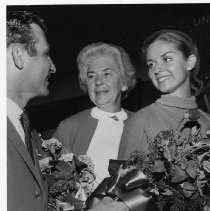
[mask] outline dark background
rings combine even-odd
[[[50,130],[55,129],[61,120],[75,113],[90,107],[92,104],[87,95],[84,94],[79,87],[78,78],[78,72],[76,64],[76,58],[80,50],[85,46],[93,42],[97,42],[101,41],[118,45],[124,48],[129,54],[134,65],[137,69],[137,75],[138,81],[137,85],[126,100],[123,100],[123,107],[132,111],[136,111],[141,108],[151,103],[157,98],[159,94],[153,87],[148,79],[144,66],[140,58],[140,48],[144,39],[156,30],[166,28],[182,30],[192,36],[199,48],[201,57],[201,68],[198,77],[203,80],[206,86],[204,91],[198,97],[199,106],[205,111],[209,111],[204,100],[204,93],[209,95],[210,61],[210,4],[203,4],[133,4],[101,5],[33,5],[27,6],[23,5],[17,6],[7,6],[7,10],[28,10],[40,16],[47,22],[48,30],[46,35],[51,48],[51,57],[58,71],[51,77],[49,86],[50,92],[49,96],[42,98],[38,98],[31,100],[27,107],[32,121],[32,127],[40,131]]]

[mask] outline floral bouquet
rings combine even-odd
[[[131,169],[135,168],[144,173],[148,181],[148,186],[143,190],[146,192],[151,193],[156,200],[156,210],[167,211],[199,211],[204,210],[208,207],[210,207],[209,203],[210,197],[210,129],[207,130],[204,136],[201,135],[201,127],[197,121],[199,114],[197,110],[196,110],[186,113],[176,130],[171,129],[167,131],[163,130],[158,133],[153,139],[146,135],[148,144],[148,153],[145,153],[141,148],[132,153],[127,163],[127,169]],[[190,133],[188,137],[183,136],[180,131],[183,129],[183,124],[184,120],[188,120],[188,124],[190,121]]]
[[[62,143],[56,139],[53,138],[48,140],[42,140],[42,149],[48,153],[48,157],[44,158],[39,161],[42,174],[44,175],[48,183],[48,211],[62,210],[66,210],[60,208],[61,206],[65,207],[69,206],[67,210],[82,209],[85,207],[85,201],[88,196],[93,192],[94,188],[94,182],[95,178],[94,171],[94,167],[92,162],[90,158],[86,155],[81,155],[77,156],[73,153],[65,154],[61,154]]]

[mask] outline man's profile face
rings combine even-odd
[[[34,56],[30,56],[27,52],[26,58],[27,62],[26,63],[26,68],[24,80],[28,81],[27,82],[26,90],[24,91],[28,91],[32,96],[32,97],[39,96],[44,96],[48,95],[49,92],[48,87],[49,84],[48,79],[50,75],[50,73],[55,73],[56,71],[55,67],[49,55],[49,46],[47,40],[43,31],[37,24],[31,24],[31,27],[33,31],[35,40],[38,40],[35,45],[36,51],[36,55]]]

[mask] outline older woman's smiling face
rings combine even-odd
[[[121,74],[118,66],[112,57],[106,56],[99,56],[90,62],[87,69],[87,80],[86,80],[88,92],[90,98],[93,103],[99,108],[105,111],[110,112],[116,112],[120,111],[121,107],[121,95],[123,84],[123,82]]]

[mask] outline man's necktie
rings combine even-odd
[[[30,127],[30,123],[27,112],[24,109],[24,111],[21,115],[20,121],[24,130],[25,134],[25,143],[32,159],[34,163],[33,148],[31,138]]]

